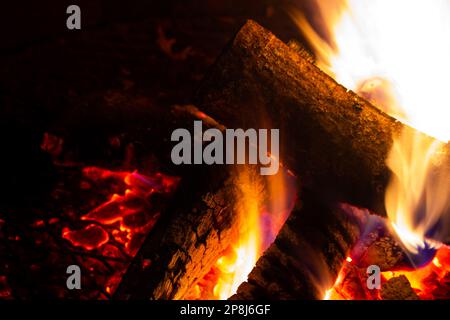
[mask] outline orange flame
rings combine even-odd
[[[259,258],[275,238],[290,213],[295,202],[295,178],[288,172],[282,169],[276,176],[267,176],[264,181],[261,176],[253,174],[249,169],[242,169],[238,173],[236,193],[237,203],[235,210],[238,217],[238,236],[231,246],[218,260],[210,272],[194,286],[194,290],[190,293],[189,298],[194,299],[226,299],[235,294],[240,284],[246,280]],[[268,189],[268,195],[263,191]]]
[[[261,209],[260,205],[263,192],[261,188],[261,184],[244,169],[239,173],[238,182],[238,193],[236,196],[240,199],[238,211],[239,221],[239,234],[237,242],[233,245],[230,253],[222,257],[217,261],[216,265],[221,272],[221,274],[214,289],[214,296],[221,300],[226,299],[235,293],[239,285],[246,280],[248,275],[251,271],[261,253],[261,239],[259,215]]]
[[[423,249],[427,246],[438,247],[437,243],[427,238],[427,234],[435,228],[440,222],[444,221],[443,226],[432,234],[434,239],[445,239],[448,225],[445,220],[449,218],[443,215],[448,215],[450,184],[450,173],[447,168],[437,162],[440,156],[444,155],[443,146],[439,141],[429,139],[417,133],[409,133],[405,131],[395,140],[387,161],[388,166],[394,174],[386,191],[385,201],[387,213],[393,227],[408,251],[417,255],[419,247]]]
[[[445,142],[450,139],[449,112],[447,88],[447,78],[450,73],[450,41],[446,40],[450,32],[450,0],[425,1],[421,0],[329,0],[331,1],[314,1],[323,20],[322,35],[316,32],[304,15],[294,9],[289,12],[310,43],[318,58],[318,65],[346,87],[357,92],[393,116],[415,128]],[[448,164],[444,163],[447,147],[444,143],[430,139],[424,135],[406,129],[395,140],[386,162],[394,174],[386,194],[386,208],[394,229],[410,252],[417,253],[419,248],[424,246],[428,236],[440,240],[447,233],[450,192],[450,176]]]

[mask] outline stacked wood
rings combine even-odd
[[[302,208],[294,212],[275,243],[260,260],[246,283],[241,286],[236,298],[298,298],[313,299],[322,298],[323,289],[332,284],[348,252],[359,236],[359,219],[336,205],[342,201],[358,205],[383,214],[383,198],[389,175],[385,160],[392,143],[392,138],[406,127],[338,84],[315,66],[307,56],[288,46],[253,21],[249,21],[239,32],[218,60],[196,95],[197,106],[211,119],[229,128],[279,128],[281,135],[281,162],[298,175],[303,187],[311,191],[312,197],[301,195]],[[162,216],[154,232],[146,240],[124,278],[116,294],[117,299],[181,299],[188,289],[207,272],[220,254],[231,242],[235,222],[233,190],[235,183],[234,169],[223,166],[189,168],[172,206]],[[325,274],[325,285],[319,283]]]

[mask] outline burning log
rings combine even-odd
[[[300,209],[294,209],[275,241],[261,258],[249,276],[247,281],[240,286],[237,293],[230,299],[310,299],[323,299],[326,289],[332,286],[338,274],[347,255],[361,234],[361,228],[367,217],[367,211],[344,205],[326,205],[321,198],[304,191]]]
[[[310,58],[285,44],[268,31],[253,21],[249,21],[239,32],[229,46],[218,60],[197,93],[197,105],[206,113],[229,127],[254,128],[280,128],[281,142],[280,159],[300,177],[303,185],[322,194],[323,198],[348,202],[367,208],[384,215],[384,196],[390,173],[385,161],[394,139],[406,126],[392,118],[352,92],[337,83],[312,63]]]
[[[396,267],[407,266],[405,254],[402,248],[389,236],[385,236],[384,238],[378,239],[373,243],[367,247],[362,257],[361,256],[360,266],[366,267],[370,265],[375,265],[379,266],[382,271],[390,270]]]
[[[352,254],[353,263],[359,267],[364,269],[371,265],[377,265],[380,269],[382,271],[394,270],[400,268],[412,268],[413,266],[409,260],[405,252],[405,248],[401,246],[398,239],[392,235],[393,230],[386,225],[386,219],[373,216],[373,220],[377,219],[378,225],[377,227],[366,226],[366,229],[372,229],[371,231],[366,233],[362,239],[360,239],[353,249]]]
[[[295,211],[276,241],[260,260],[246,282],[240,288],[234,299],[278,298],[291,299],[323,299],[324,290],[331,287],[348,253],[360,235],[360,224],[365,215],[358,210],[330,204],[347,202],[368,208],[378,213],[384,213],[383,199],[390,172],[384,161],[395,137],[405,126],[338,84],[315,66],[307,55],[287,46],[251,20],[241,30],[221,57],[198,91],[196,101],[207,119],[216,121],[224,128],[280,128],[282,149],[280,156],[282,162],[297,173],[304,188],[310,190],[312,194],[320,194],[320,201],[311,195],[303,195],[302,208]],[[235,234],[236,216],[234,212],[236,178],[234,167],[217,166],[208,168],[200,167],[187,172],[169,210],[163,213],[124,277],[115,295],[119,299],[179,299],[185,297],[189,290],[213,265],[222,252],[230,245]],[[324,274],[326,279],[320,282]]]
[[[116,293],[115,298],[120,299],[180,299],[184,297],[196,282],[208,272],[220,256],[228,247],[236,235],[237,216],[235,212],[237,176],[234,167],[228,166],[221,167],[200,167],[191,171],[189,175],[184,177],[177,192],[174,197],[175,201],[162,216],[155,227],[155,231],[146,240],[123,279]],[[255,177],[259,174],[256,167],[248,168]]]

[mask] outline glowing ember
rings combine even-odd
[[[412,287],[417,293],[421,299],[436,299],[449,298],[450,280],[450,247],[446,246],[442,246],[437,252],[433,262],[421,268],[414,270],[406,270],[390,271],[382,273],[386,280],[388,280],[393,277],[403,275],[407,277]]]
[[[63,139],[56,136],[48,133],[44,133],[43,140],[41,144],[41,149],[46,152],[55,157],[56,157],[61,154],[63,147],[64,142]]]
[[[94,167],[88,167],[83,170],[83,175],[92,183],[102,184],[109,183],[113,190],[119,191],[121,188],[123,194],[114,193],[109,200],[94,209],[85,215],[81,217],[81,220],[92,221],[105,225],[112,225],[113,229],[111,233],[115,240],[125,245],[125,248],[130,249],[129,246],[133,239],[135,233],[147,233],[153,226],[159,216],[159,212],[154,211],[152,205],[148,200],[151,195],[158,192],[172,192],[177,183],[178,179],[167,177],[158,173],[152,177],[141,175],[136,172],[115,172]],[[83,245],[83,241],[72,241],[73,244]],[[66,238],[73,233],[66,232],[62,234]],[[129,254],[134,254],[130,250]]]
[[[71,231],[66,228],[63,231],[63,238],[70,241],[74,246],[80,246],[87,250],[99,249],[102,245],[106,244],[109,240],[109,236],[107,232],[100,226],[92,224],[80,230]]]
[[[154,225],[159,217],[161,208],[155,197],[171,193],[176,187],[179,179],[163,175],[159,173],[147,176],[134,172],[117,172],[95,167],[87,167],[82,170],[83,180],[80,184],[81,189],[99,193],[109,199],[102,203],[86,214],[80,217],[81,223],[89,223],[83,228],[74,229],[67,227],[63,228],[62,237],[67,240],[74,246],[80,247],[88,251],[97,250],[101,256],[122,259],[124,253],[131,260]],[[112,294],[120,281],[122,273],[125,269],[117,267],[117,273],[107,280],[103,291],[108,295]],[[98,267],[95,263],[90,266],[88,262],[85,267],[93,272]],[[43,224],[39,220],[35,226]]]
[[[11,290],[8,284],[7,277],[2,275],[0,275],[0,299],[10,299],[12,295],[11,294]]]

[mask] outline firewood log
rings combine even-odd
[[[347,201],[369,209],[384,216],[384,196],[390,173],[385,161],[395,136],[404,128],[412,130],[337,83],[313,64],[308,56],[288,46],[255,22],[249,20],[238,33],[219,58],[199,89],[196,95],[196,103],[202,111],[229,127],[254,128],[279,128],[281,137],[280,148],[281,160],[300,177],[301,183],[312,190],[319,191],[324,199]]]

